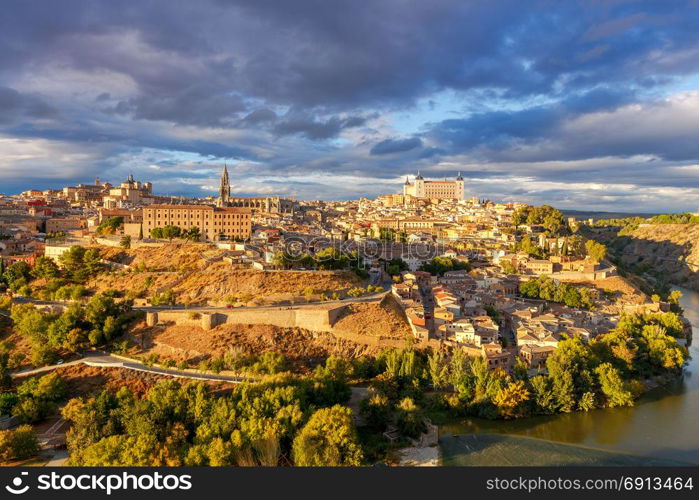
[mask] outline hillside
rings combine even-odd
[[[105,259],[130,266],[128,270],[98,276],[90,285],[96,292],[111,289],[134,293],[143,298],[147,298],[170,289],[175,293],[177,301],[198,304],[225,301],[227,297],[240,297],[242,302],[269,303],[301,299],[309,288],[317,294],[324,293],[331,296],[333,292],[342,292],[365,283],[353,273],[348,271],[259,271],[241,268],[221,260],[225,252],[208,245],[186,244],[173,244],[163,247],[141,248],[134,250],[123,250],[112,248],[99,248]]]
[[[150,328],[141,323],[128,334],[133,346],[132,354],[157,354],[160,360],[187,361],[193,364],[205,359],[220,357],[226,354],[238,354],[243,353],[259,355],[266,352],[277,352],[282,354],[298,368],[311,367],[322,362],[330,355],[339,355],[350,358],[376,354],[384,348],[402,346],[410,333],[410,329],[401,310],[393,298],[389,296],[380,302],[349,305],[346,311],[333,327],[333,332],[315,332],[300,328],[286,328],[270,325],[224,324],[208,331],[195,326],[162,325]],[[135,346],[144,346],[142,350]]]
[[[193,268],[206,265],[208,261],[222,257],[227,252],[217,248],[213,245],[195,243],[172,243],[164,246],[142,247],[126,250],[119,248],[103,246],[98,246],[100,253],[104,259],[128,265],[134,268],[145,266],[152,271],[175,271],[185,268]]]
[[[654,224],[652,225],[643,225],[623,236],[617,236],[615,231],[610,228],[594,230],[594,237],[608,245],[612,252],[617,256],[619,263],[638,274],[649,274],[663,277],[666,281],[695,290],[699,290],[699,224]]]

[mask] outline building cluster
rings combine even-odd
[[[192,198],[159,196],[154,194],[152,183],[138,181],[131,175],[122,183],[115,185],[96,179],[93,184],[83,184],[48,190],[29,190],[14,196],[0,195],[0,256],[6,264],[22,259],[32,263],[36,257],[45,253],[57,255],[70,245],[94,241],[98,238],[100,243],[118,245],[122,236],[128,236],[135,242],[153,240],[152,229],[173,225],[185,232],[198,227],[201,241],[250,240],[254,224],[262,228],[277,227],[292,219],[297,201],[282,197],[231,197],[231,185],[226,167],[224,167],[218,198]],[[119,218],[122,223],[117,231],[106,234],[99,232],[100,225],[112,218]],[[47,238],[50,246],[57,247],[45,249]]]
[[[502,274],[493,266],[477,268],[471,271],[447,271],[440,277],[428,273],[407,271],[402,273],[400,282],[393,284],[391,291],[403,308],[416,340],[438,347],[445,346],[462,349],[472,356],[483,356],[491,369],[512,370],[518,357],[531,370],[542,369],[547,358],[563,338],[577,336],[586,342],[611,328],[618,319],[618,309],[602,307],[595,311],[585,311],[543,301],[521,297],[518,291],[521,277]]]
[[[520,282],[542,274],[558,279],[595,281],[614,273],[611,267],[552,251],[548,259],[536,259],[517,249],[517,232],[513,230],[513,216],[520,203],[500,203],[464,197],[464,180],[460,175],[453,181],[426,181],[419,173],[413,182],[406,182],[401,194],[349,201],[298,201],[276,197],[260,198],[232,197],[228,169],[224,166],[217,198],[168,200],[153,195],[151,183],[134,181],[132,175],[118,187],[99,182],[48,192],[28,192],[16,197],[0,197],[0,254],[5,261],[30,260],[41,254],[56,256],[76,242],[95,241],[116,246],[128,235],[132,244],[167,245],[167,239],[157,240],[155,229],[173,225],[185,231],[197,227],[199,239],[230,249],[225,259],[257,269],[276,268],[279,254],[298,247],[298,255],[307,257],[331,247],[356,260],[355,264],[366,270],[373,284],[386,284],[399,264],[400,278],[390,290],[402,306],[416,340],[437,345],[449,345],[486,358],[490,367],[511,370],[518,357],[532,369],[538,369],[564,336],[578,336],[587,341],[614,323],[614,312],[603,308],[593,313],[519,296]],[[541,250],[562,249],[568,242],[549,236],[540,226],[519,226]],[[438,258],[468,265],[469,270],[454,270],[432,274],[424,270]],[[115,234],[97,234],[101,224],[117,216],[123,223]],[[303,269],[310,264],[301,257],[292,267]],[[63,236],[46,243],[46,236]]]

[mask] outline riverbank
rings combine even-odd
[[[559,453],[560,465],[575,464],[575,459],[566,458],[570,453],[574,458],[578,451],[583,458],[589,449],[644,458],[644,460],[699,464],[699,434],[695,428],[699,410],[699,349],[696,343],[689,347],[690,359],[685,367],[683,376],[646,392],[633,407],[620,407],[504,421],[494,421],[475,418],[466,418],[440,423],[440,444],[444,465],[508,465],[513,458],[506,453],[499,453],[500,446],[497,442],[485,448],[490,451],[463,458],[469,450],[466,446],[474,446],[468,440],[452,439],[459,436],[492,435],[515,439],[508,442],[533,458],[538,455],[522,444],[518,439],[532,439],[556,445],[545,453]],[[683,293],[680,303],[695,332],[699,325],[699,293],[679,288]],[[542,445],[537,445],[536,450],[543,450]],[[573,447],[559,449],[559,445]]]
[[[494,434],[467,434],[463,435],[451,435],[439,437],[444,458],[441,465],[448,466],[560,466],[564,465],[583,466],[653,466],[692,465],[682,462],[625,454],[526,437]]]

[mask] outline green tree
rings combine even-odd
[[[57,319],[50,324],[47,330],[47,342],[50,346],[59,347],[65,347],[68,343],[68,333],[75,329],[85,329],[89,327],[88,323],[84,319],[84,308],[78,304],[71,304]]]
[[[512,262],[508,261],[501,261],[500,264],[501,270],[502,268],[503,273],[508,274],[518,274],[518,270]]]
[[[492,402],[497,406],[502,417],[508,419],[520,417],[524,415],[526,409],[525,404],[530,398],[530,393],[527,389],[524,380],[518,380],[510,383],[505,387],[497,392]]]
[[[100,254],[97,249],[89,249],[79,246],[72,246],[70,249],[59,256],[59,260],[69,277],[75,281],[82,282],[99,273],[103,267]]]
[[[408,265],[403,259],[399,258],[394,258],[387,262],[387,273],[392,276],[398,276],[401,272],[409,269]]]
[[[12,264],[6,268],[3,274],[3,278],[8,285],[8,286],[12,287],[14,283],[22,281],[25,284],[31,277],[31,268],[25,261],[20,261]]]
[[[572,374],[568,371],[564,371],[557,377],[553,378],[553,393],[556,400],[557,409],[562,412],[567,413],[574,410],[576,404],[575,387]]]
[[[8,367],[10,357],[10,353],[4,350],[0,351],[0,389],[7,389],[12,387],[12,381]]]
[[[535,279],[530,279],[520,284],[519,289],[521,294],[526,297],[533,298],[539,298],[540,294],[540,290],[539,281]]]
[[[449,368],[444,355],[441,351],[435,351],[428,356],[428,366],[430,378],[435,389],[439,389],[445,387],[449,382]]]
[[[624,382],[618,370],[609,363],[603,363],[596,368],[595,372],[598,376],[601,389],[607,400],[608,407],[625,406],[633,406],[634,397],[632,392]]]
[[[356,466],[361,464],[363,456],[351,418],[351,409],[336,405],[330,408],[323,408],[314,412],[307,423],[293,441],[293,461],[298,466]]]
[[[22,425],[13,430],[4,430],[0,431],[0,462],[7,462],[13,460],[24,460],[36,455],[40,449],[36,433],[30,425]]]
[[[387,396],[377,393],[362,401],[361,414],[364,419],[367,426],[376,431],[383,431],[391,421],[392,409],[390,402]]]
[[[17,417],[23,422],[28,423],[34,423],[42,420],[56,410],[56,402],[64,398],[67,392],[67,386],[65,380],[55,373],[51,373],[40,378],[32,378],[22,383],[17,390],[18,401],[12,410],[12,414]]]
[[[31,341],[42,343],[46,342],[47,338],[47,330],[52,318],[50,316],[43,314],[32,304],[13,304],[11,311],[11,318],[14,324],[14,329],[23,336]]]
[[[97,234],[108,235],[112,235],[116,233],[123,225],[124,219],[120,215],[115,217],[110,217],[102,221],[98,226],[96,230]]]
[[[585,244],[586,253],[589,258],[594,262],[600,263],[606,256],[607,252],[606,246],[593,240],[587,240]]]
[[[172,225],[167,225],[162,228],[162,237],[171,241],[172,239],[180,237],[182,232],[180,228],[176,226]]]
[[[554,389],[561,411],[568,412],[574,410],[576,401],[580,398],[583,393],[594,391],[594,378],[592,374],[599,361],[589,346],[583,343],[579,337],[561,339],[556,350],[545,360],[549,376],[554,380]]]
[[[401,400],[397,406],[396,424],[399,431],[404,435],[409,437],[416,438],[422,433],[426,431],[426,426],[424,420],[424,416],[420,408],[415,403],[412,398],[406,397]]]
[[[31,271],[31,275],[35,278],[47,278],[45,279],[55,278],[60,276],[60,272],[55,262],[50,258],[43,256],[37,258],[34,267]]]
[[[534,398],[535,408],[536,413],[546,415],[556,413],[559,406],[557,396],[553,388],[553,382],[550,377],[543,375],[539,375],[531,378],[529,381]]]
[[[543,250],[533,243],[529,235],[524,235],[521,240],[517,245],[517,249],[526,253],[531,257],[540,258],[544,256]]]
[[[185,231],[183,236],[188,240],[195,241],[199,241],[201,238],[201,233],[200,228],[196,226],[192,226],[189,230]]]
[[[464,270],[468,271],[472,268],[469,263],[464,261],[449,257],[439,256],[434,258],[429,262],[424,263],[420,268],[420,270],[428,272],[435,275],[442,275],[448,271]]]

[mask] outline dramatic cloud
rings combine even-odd
[[[24,120],[53,118],[56,114],[56,110],[39,98],[39,97],[21,94],[12,88],[0,87],[0,125],[6,125],[15,123]]]
[[[699,9],[693,1],[592,2],[419,0],[332,1],[310,0],[203,0],[199,2],[66,0],[61,2],[7,0],[0,18],[0,192],[86,181],[97,175],[114,182],[130,172],[154,182],[156,192],[203,195],[215,190],[220,165],[227,160],[234,173],[234,189],[242,193],[275,193],[312,198],[351,198],[400,190],[400,178],[419,169],[426,175],[445,176],[468,171],[470,193],[499,199],[557,203],[564,207],[624,210],[696,210],[699,155],[699,38],[695,33]]]
[[[422,142],[420,138],[414,137],[413,138],[399,139],[387,139],[380,142],[373,146],[370,151],[370,155],[382,155],[403,152],[412,150],[421,146]]]

